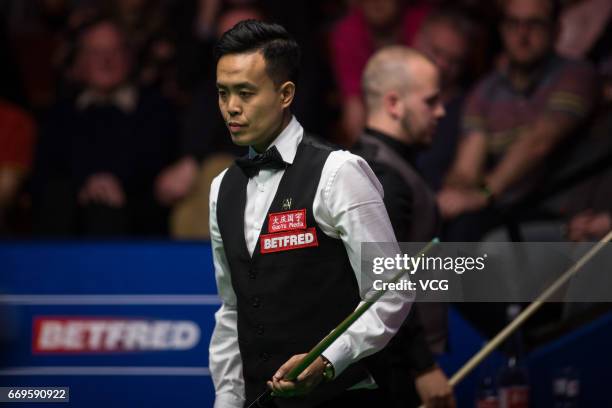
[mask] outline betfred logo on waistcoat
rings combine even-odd
[[[268,232],[271,233],[300,229],[306,229],[306,209],[296,210],[269,214],[268,223]]]
[[[34,353],[94,353],[185,350],[196,347],[200,338],[200,328],[195,322],[183,320],[159,320],[103,318],[97,317],[61,317],[39,316],[34,318],[33,325],[33,341],[32,348]]]
[[[309,228],[305,230],[263,235],[260,236],[260,250],[262,254],[310,247],[318,246],[317,236],[315,228]]]

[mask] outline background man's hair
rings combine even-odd
[[[231,29],[224,33],[215,47],[215,61],[228,54],[236,54],[260,51],[264,56],[267,74],[277,86],[287,81],[297,82],[300,60],[300,50],[297,43],[281,25],[252,20],[245,20],[237,24]]]

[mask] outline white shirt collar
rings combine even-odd
[[[287,125],[270,145],[268,149],[275,145],[284,161],[289,164],[293,163],[298,147],[303,137],[303,129],[301,125],[293,115],[292,118],[288,125]],[[249,147],[249,157],[253,157],[258,153],[251,147]]]
[[[76,101],[77,110],[83,110],[94,104],[99,104],[114,105],[126,113],[130,113],[135,110],[138,100],[138,92],[134,86],[129,85],[125,85],[120,87],[108,95],[102,95],[91,89],[87,89],[79,95]]]

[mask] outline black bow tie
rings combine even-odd
[[[246,176],[250,178],[258,174],[261,169],[284,169],[287,165],[287,163],[283,161],[282,157],[275,146],[273,146],[264,152],[253,157],[254,158],[243,157],[236,160],[236,164],[242,169]]]

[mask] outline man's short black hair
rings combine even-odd
[[[300,50],[297,43],[281,25],[252,20],[243,20],[222,35],[215,48],[215,58],[217,63],[221,57],[230,54],[238,54],[258,51],[262,52],[266,65],[266,72],[277,87],[287,81],[297,82],[300,60]]]

